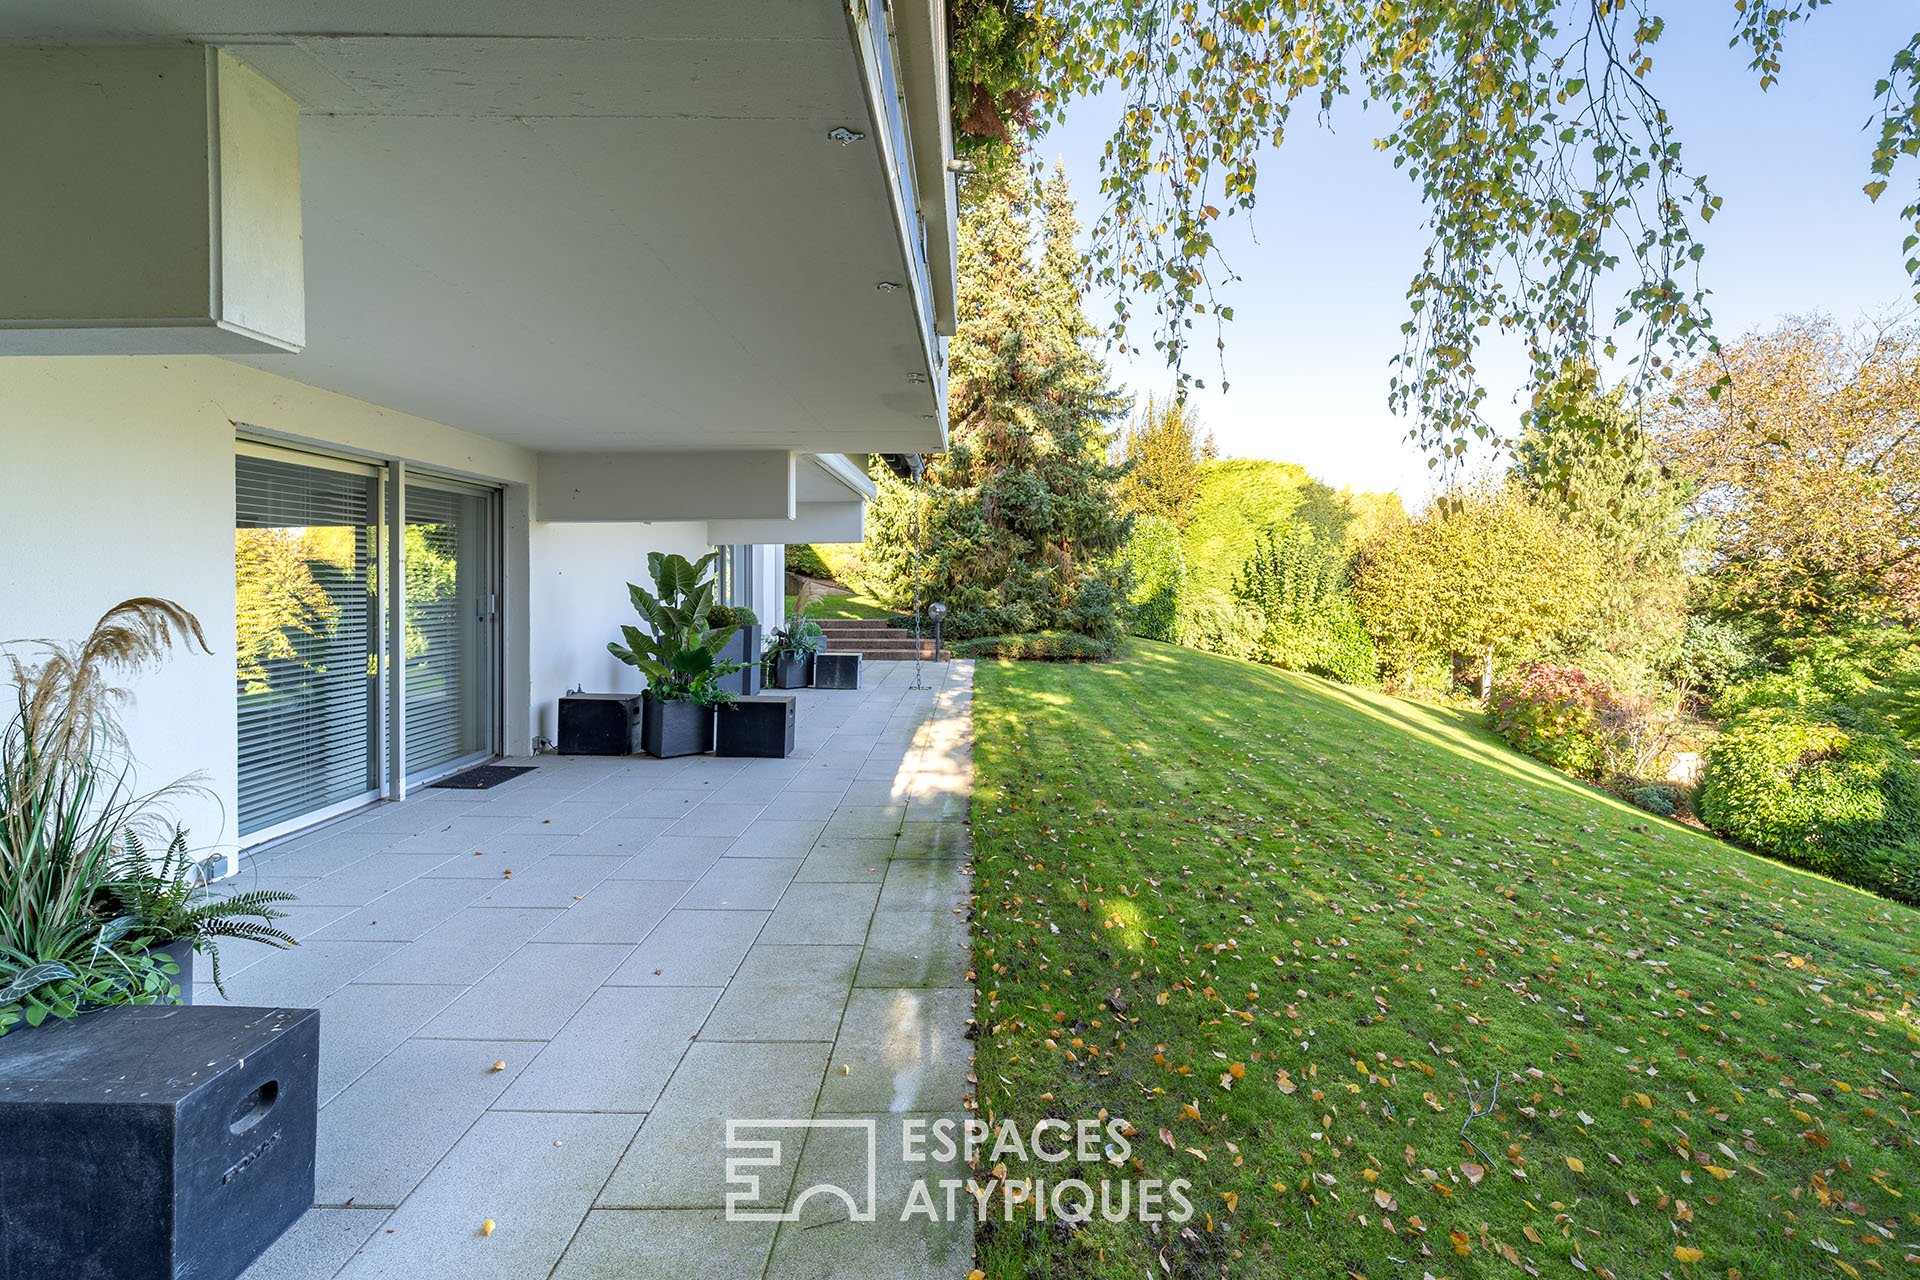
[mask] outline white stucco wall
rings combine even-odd
[[[233,526],[235,424],[279,435],[383,454],[501,481],[530,484],[534,460],[530,452],[212,357],[0,357],[0,532],[9,551],[0,560],[0,641],[39,637],[75,640],[111,605],[130,596],[157,595],[176,600],[200,619],[213,654],[181,655],[131,685],[135,697],[125,716],[143,785],[155,786],[194,772],[203,776],[208,796],[178,808],[197,845],[231,845],[236,839]]]
[[[693,560],[711,550],[705,522],[635,523],[534,522],[531,533],[529,602],[535,623],[529,640],[533,733],[552,742],[557,736],[557,701],[565,693],[577,687],[590,692],[639,692],[646,684],[640,673],[607,653],[606,643],[620,639],[620,626],[639,622],[628,600],[627,583],[647,584],[646,557],[652,551],[679,553]]]
[[[556,701],[566,690],[637,691],[644,681],[605,649],[633,617],[625,584],[644,580],[646,555],[654,549],[697,557],[711,549],[707,523],[541,523],[529,505],[538,463],[532,452],[213,357],[0,357],[0,585],[0,638],[80,638],[108,606],[135,595],[175,599],[201,619],[212,654],[184,654],[136,682],[126,718],[144,785],[158,785],[197,771],[208,795],[178,809],[197,844],[232,846],[236,840],[237,755],[234,674],[234,450],[236,431],[416,464],[504,485],[504,751],[523,754],[534,736],[556,737]],[[754,607],[770,627],[780,620],[783,548],[756,547]]]

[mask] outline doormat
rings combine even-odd
[[[482,765],[430,784],[434,788],[479,790],[488,789],[524,774],[535,770],[536,766],[514,766]]]

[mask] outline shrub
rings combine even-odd
[[[1150,639],[1173,642],[1178,634],[1180,598],[1187,575],[1180,531],[1170,519],[1152,515],[1137,517],[1124,554],[1131,567],[1131,588],[1128,598],[1128,628],[1131,634]]]
[[[1260,638],[1266,629],[1267,619],[1261,610],[1219,591],[1190,589],[1183,595],[1178,612],[1175,641],[1184,646],[1222,655],[1252,660]]]
[[[1517,677],[1497,684],[1488,703],[1487,720],[1490,727],[1517,750],[1567,772],[1589,778],[1599,778],[1608,770],[1610,741],[1617,735],[1623,712],[1610,687],[1577,669],[1536,665],[1524,669]]]
[[[1908,901],[1920,900],[1920,770],[1907,747],[1862,719],[1852,728],[1798,710],[1764,709],[1750,712],[1726,727],[1707,755],[1699,807],[1704,821],[1727,837],[1799,865]]]
[[[955,656],[967,658],[999,658],[1016,660],[1098,662],[1111,660],[1117,654],[1117,644],[1100,640],[1077,632],[1044,631],[1035,633],[985,636],[957,642],[950,647]]]
[[[1629,802],[1643,810],[1662,817],[1673,817],[1678,811],[1679,790],[1671,784],[1650,784],[1633,788],[1627,795]]]
[[[834,579],[834,573],[818,550],[812,544],[787,544],[785,551],[785,572],[820,579]]]
[[[1354,684],[1374,684],[1378,678],[1378,656],[1348,590],[1348,564],[1345,555],[1320,545],[1308,530],[1268,527],[1235,580],[1233,594],[1241,604],[1256,608],[1266,620],[1250,655],[1262,663],[1309,672]]]
[[[1672,679],[1705,693],[1716,692],[1732,681],[1753,672],[1762,665],[1760,656],[1748,639],[1731,624],[1695,616],[1688,618],[1671,672]]]

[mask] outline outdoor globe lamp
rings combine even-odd
[[[933,602],[928,607],[927,611],[935,626],[935,660],[940,660],[941,650],[941,624],[948,611],[948,607],[943,602]]]

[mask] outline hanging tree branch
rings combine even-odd
[[[1036,0],[1035,81],[1047,91],[1035,107],[1042,122],[1059,121],[1078,98],[1115,91],[1122,111],[1100,161],[1103,212],[1090,238],[1091,279],[1117,296],[1111,329],[1126,350],[1144,325],[1185,385],[1205,385],[1192,371],[1191,352],[1208,315],[1218,351],[1233,310],[1219,296],[1236,278],[1221,256],[1216,223],[1254,208],[1261,148],[1281,144],[1299,104],[1325,121],[1337,99],[1353,96],[1387,116],[1374,145],[1418,184],[1429,213],[1430,243],[1408,287],[1409,316],[1390,384],[1390,404],[1414,421],[1410,434],[1440,462],[1490,434],[1476,359],[1485,330],[1513,334],[1525,345],[1531,367],[1532,414],[1555,408],[1557,375],[1575,361],[1626,353],[1641,380],[1665,377],[1676,359],[1712,349],[1698,231],[1721,206],[1702,178],[1687,168],[1668,115],[1646,84],[1665,25],[1649,0],[1211,0]],[[1879,131],[1867,194],[1877,200],[1900,161],[1920,152],[1920,34],[1876,87]],[[1828,0],[1733,1],[1733,47],[1746,47],[1762,89],[1776,80],[1788,31]],[[1920,248],[1920,201],[1903,211],[1916,228],[1906,250]],[[1920,254],[1906,268],[1920,285]]]

